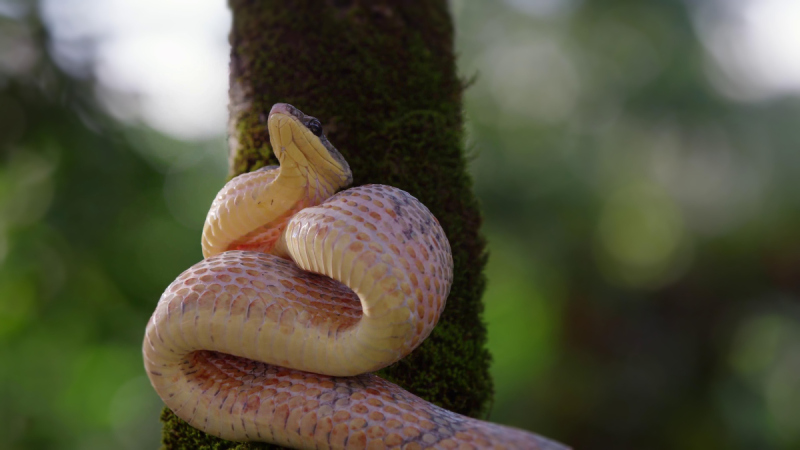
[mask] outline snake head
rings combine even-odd
[[[283,168],[295,164],[302,167],[313,175],[325,179],[334,184],[335,190],[348,186],[352,181],[352,173],[347,162],[338,150],[334,147],[323,133],[322,124],[317,118],[307,115],[292,105],[285,103],[277,103],[271,108],[268,119],[268,125],[272,147]]]

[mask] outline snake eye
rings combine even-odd
[[[323,135],[322,134],[322,126],[319,120],[315,118],[311,118],[306,124],[306,126],[314,135],[319,136]]]

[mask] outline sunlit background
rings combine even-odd
[[[633,1],[619,0],[461,0],[452,2],[461,75],[476,80],[466,93],[467,147],[491,251],[485,300],[496,389],[490,420],[539,431],[581,448],[800,449],[800,3],[796,0]],[[227,61],[230,14],[223,0],[0,0],[0,449],[154,449],[159,445],[161,404],[143,373],[140,346],[145,324],[162,290],[177,274],[201,258],[199,236],[207,207],[226,176]]]

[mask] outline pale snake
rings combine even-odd
[[[226,184],[213,202],[204,227],[202,242],[204,259],[180,275],[164,292],[147,326],[143,347],[146,371],[156,391],[170,409],[194,427],[229,440],[269,442],[295,448],[370,449],[458,448],[563,449],[562,445],[532,433],[463,416],[434,405],[370,373],[397,361],[416,348],[430,333],[442,312],[453,278],[450,245],[436,218],[415,198],[400,189],[382,185],[366,185],[335,193],[352,182],[349,165],[323,134],[319,121],[286,104],[275,104],[268,117],[270,140],[281,167],[268,167],[236,177]]]

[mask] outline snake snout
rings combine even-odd
[[[287,103],[276,103],[271,109],[269,113],[269,117],[277,113],[280,113],[299,118],[301,117],[298,116],[302,114],[298,109],[291,105]]]

